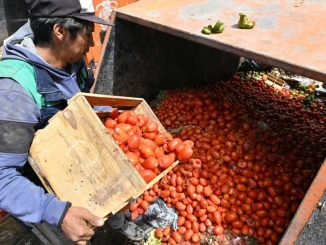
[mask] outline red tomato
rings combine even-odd
[[[107,118],[104,123],[104,125],[108,128],[114,129],[117,125],[117,123],[114,119],[110,118]]]
[[[144,168],[148,169],[153,170],[156,168],[157,168],[158,164],[158,160],[154,157],[147,157],[149,158],[145,159],[144,163],[142,164]]]
[[[163,237],[163,233],[162,229],[158,228],[155,230],[155,236],[158,238],[162,238]]]
[[[175,163],[175,154],[173,153],[168,154],[170,155],[165,155],[161,157],[158,159],[158,163],[160,168],[165,169],[169,167],[174,161]]]
[[[176,138],[172,139],[172,140],[168,142],[167,147],[170,152],[174,151],[179,143],[182,143],[182,140],[179,138]]]
[[[184,237],[183,237],[185,241],[187,241],[191,240],[194,232],[192,230],[188,230],[184,235]]]
[[[138,123],[138,119],[137,116],[133,115],[129,115],[127,118],[126,123],[130,124],[130,125],[134,126]]]
[[[213,233],[216,235],[222,235],[224,231],[224,228],[220,225],[218,225],[213,228]]]
[[[220,212],[219,211],[215,211],[213,214],[214,219],[215,223],[219,225],[219,223],[220,225],[222,221],[222,217]]]
[[[145,132],[149,133],[153,133],[158,131],[158,124],[156,122],[152,121],[148,121],[147,125],[146,126]]]
[[[149,169],[141,169],[143,170],[139,170],[141,171],[139,172],[141,176],[142,176],[146,183],[148,183],[156,177],[157,175],[156,173]]]
[[[145,159],[149,157],[154,156],[154,152],[152,148],[147,145],[143,144],[142,143],[139,147],[139,150],[141,157],[145,158]]]
[[[182,239],[181,235],[176,231],[172,232],[172,237],[176,243],[179,243]]]
[[[175,208],[176,206],[176,210],[177,209],[180,211],[182,211],[186,209],[186,205],[185,205],[181,202],[177,202]]]
[[[178,154],[178,160],[182,161],[186,161],[190,159],[193,154],[193,150],[189,147],[184,147]]]
[[[163,230],[163,234],[164,236],[168,236],[170,234],[171,228],[170,226],[166,226]]]
[[[127,141],[129,150],[134,151],[132,150],[137,150],[140,144],[140,137],[135,135],[131,135],[131,137],[130,135]]]
[[[232,212],[227,212],[225,217],[226,221],[230,223],[238,219],[238,216],[236,212],[234,212],[230,211]]]

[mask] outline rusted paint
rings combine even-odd
[[[288,227],[286,232],[281,241],[278,245],[291,245],[295,243],[303,229],[306,224],[311,216],[326,188],[326,160],[325,160],[306,194],[293,219]]]
[[[212,47],[234,53],[241,56],[253,59],[313,78],[322,81],[326,81],[326,34],[324,26],[326,11],[326,1],[318,1],[314,0],[301,2],[286,0],[262,0],[258,1],[240,0],[225,1],[221,0],[208,0],[204,1],[196,0],[143,0],[118,9],[117,17],[142,25]],[[201,33],[202,27],[214,23],[219,19],[225,23],[225,29],[223,33],[208,36]],[[237,22],[241,11],[257,22],[255,28],[248,30],[238,29]]]

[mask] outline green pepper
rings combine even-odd
[[[240,17],[239,21],[238,22],[239,28],[244,29],[252,29],[255,25],[255,21],[250,20],[245,14],[241,13],[239,13]]]
[[[209,35],[211,34],[211,30],[207,27],[204,27],[201,32],[204,34]]]
[[[222,33],[224,30],[224,23],[219,20],[218,20],[212,29],[212,33]]]

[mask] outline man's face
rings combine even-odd
[[[83,59],[83,58],[89,50],[89,48],[94,46],[94,43],[92,33],[94,29],[94,24],[90,25],[92,26],[86,28],[86,27],[80,30],[77,34],[76,38],[72,38],[70,34],[67,35],[64,40],[64,58],[68,65],[79,61]]]

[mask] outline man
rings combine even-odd
[[[88,92],[93,83],[93,79],[88,77],[86,68],[82,60],[85,55],[93,45],[92,32],[94,28],[94,22],[107,25],[107,22],[95,16],[92,1],[88,0],[26,0],[29,7],[30,22],[23,26],[12,36],[6,40],[0,65],[0,205],[0,209],[25,222],[36,223],[44,222],[59,227],[67,237],[78,244],[86,244],[94,234],[94,229],[104,224],[103,219],[95,216],[85,209],[80,207],[73,207],[69,202],[58,200],[54,195],[45,193],[42,187],[37,186],[21,174],[22,170],[26,163],[30,146],[36,130],[45,126],[50,118],[57,112],[65,108],[68,100],[79,91]],[[124,226],[124,230],[128,230],[128,234],[132,236],[135,231],[134,227],[130,226],[126,227],[126,222],[122,219],[115,223],[117,229]],[[139,238],[144,234],[137,233]]]

